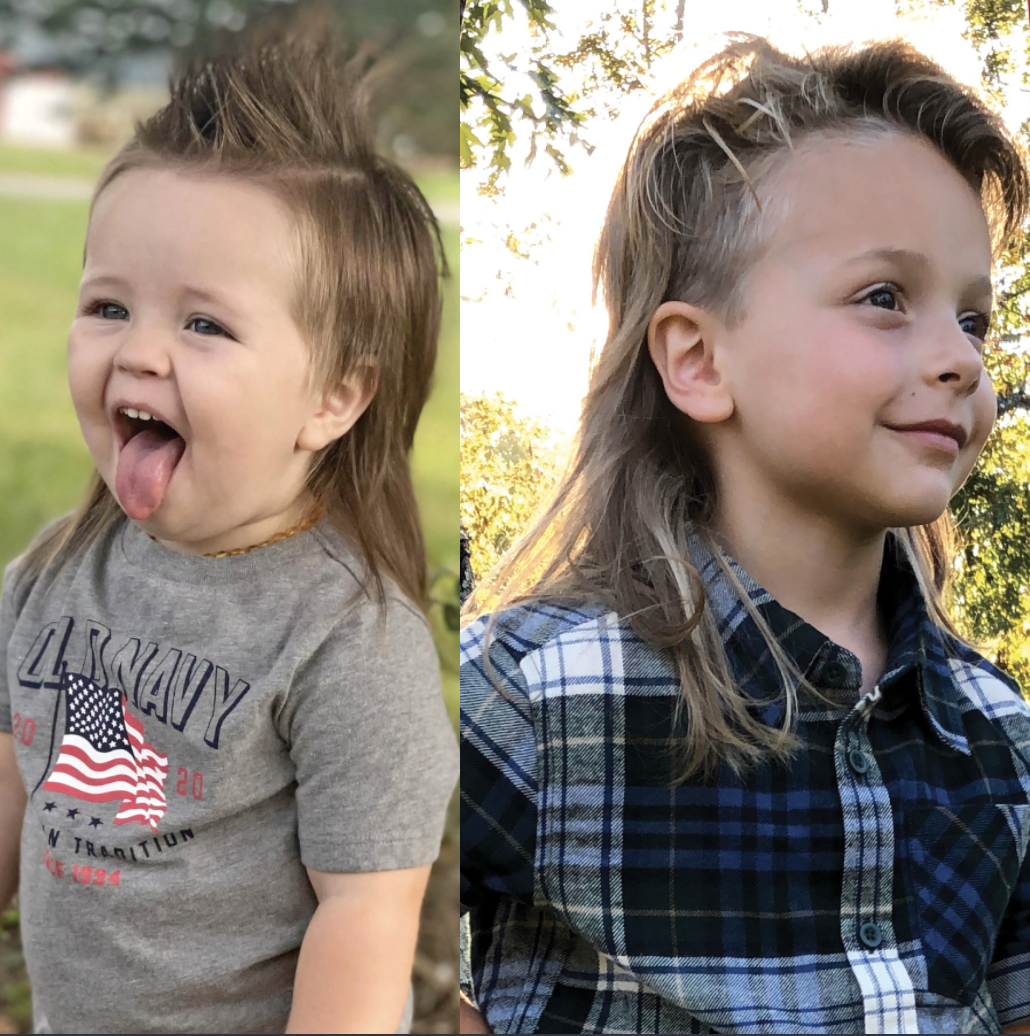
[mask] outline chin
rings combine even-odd
[[[894,528],[923,526],[931,524],[941,517],[947,509],[948,498],[913,503],[909,506],[897,509],[892,515],[892,519],[887,527]]]

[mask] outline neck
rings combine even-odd
[[[886,530],[862,536],[831,523],[822,516],[801,513],[791,508],[770,506],[764,501],[748,500],[746,506],[734,506],[735,501],[723,499],[723,505],[713,526],[717,539],[732,556],[779,603],[843,647],[848,648],[874,669],[885,660],[887,645],[886,629],[876,603],[886,535]]]
[[[299,532],[308,520],[314,517],[314,503],[305,495],[279,514],[262,517],[217,534],[192,540],[168,539],[152,535],[152,539],[167,549],[198,556],[220,556],[256,548],[285,533]]]

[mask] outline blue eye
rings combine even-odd
[[[227,332],[218,324],[205,318],[198,317],[192,319],[187,326],[191,328],[195,325],[202,325],[208,329],[204,330],[197,328],[196,333],[207,336],[227,335]]]
[[[128,311],[119,304],[107,301],[100,301],[88,306],[86,311],[87,315],[95,315],[104,320],[124,320],[128,319]]]
[[[883,308],[889,310],[896,310],[898,307],[898,289],[893,286],[887,285],[878,287],[865,296],[863,300],[870,303],[878,308]]]
[[[129,320],[129,314],[125,307],[111,301],[100,301],[93,303],[87,304],[83,312],[90,316],[96,316],[103,320]],[[186,326],[201,335],[211,337],[218,336],[233,337],[222,326],[206,318],[197,317],[190,320]]]
[[[975,313],[961,317],[959,321],[960,325],[964,331],[981,341],[985,340],[988,334],[990,326],[990,315],[981,313]]]

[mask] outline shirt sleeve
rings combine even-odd
[[[14,575],[16,562],[12,562],[5,570],[0,588],[0,732],[12,732],[12,713],[10,689],[8,685],[8,652],[10,640],[13,634],[16,617],[16,610],[14,604]]]
[[[297,674],[279,718],[280,733],[287,740],[296,769],[298,824],[301,861],[309,868],[329,872],[378,871],[421,866],[433,862],[439,853],[448,803],[457,779],[457,744],[441,691],[439,660],[426,619],[409,602],[390,599],[384,613],[367,601],[354,606]]]
[[[987,974],[988,987],[1002,1027],[1030,1018],[1030,846],[1027,847],[1020,873],[995,945],[995,952]],[[1030,825],[1030,805],[1023,822]]]
[[[508,896],[532,904],[537,816],[536,741],[528,691],[517,648],[498,630],[491,644],[489,671],[482,650],[487,621],[486,617],[466,628],[461,637],[461,806],[460,899],[462,912],[491,908],[499,897]]]

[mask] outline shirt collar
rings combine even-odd
[[[888,623],[890,646],[885,670],[879,684],[886,698],[893,687],[915,684],[921,706],[934,732],[945,744],[967,755],[970,751],[962,720],[960,693],[952,677],[944,640],[946,634],[933,622],[926,601],[905,551],[891,532],[885,545],[879,592]],[[726,649],[732,671],[740,687],[755,699],[759,714],[770,726],[783,722],[782,691],[778,671],[765,640],[709,548],[696,533],[690,539],[690,553],[704,583],[707,607],[712,607]],[[728,554],[716,547],[771,630],[776,639],[801,672],[830,699],[843,705],[855,702],[861,683],[861,665],[857,657],[777,602]]]

